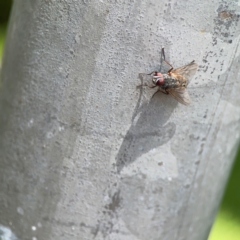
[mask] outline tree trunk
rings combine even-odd
[[[235,1],[191,1],[143,0],[88,1],[19,0],[14,2],[6,43],[1,79],[0,98],[0,150],[1,154],[0,169],[0,224],[13,232],[19,239],[58,240],[74,239],[165,240],[202,240],[207,238],[238,146],[240,117],[239,46],[240,32],[239,15],[240,7]],[[190,82],[188,91],[193,103],[186,107],[171,97],[160,92],[152,96],[156,90],[137,86],[142,83],[137,73],[159,70],[161,46],[165,46],[166,58],[176,68],[195,60],[199,65],[199,69]]]

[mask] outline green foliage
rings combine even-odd
[[[12,0],[0,0],[0,23],[2,23],[7,22],[7,21],[9,17],[10,12],[12,4]]]
[[[0,24],[0,65],[1,67],[1,62],[3,61],[1,61],[3,53],[3,48],[5,39],[6,29],[6,24]]]
[[[218,214],[215,222],[214,223],[214,224],[209,237],[208,240],[239,240],[240,238],[240,222],[225,210],[221,209]]]
[[[224,239],[236,240],[240,239],[240,189],[239,185],[240,181],[240,147],[230,176],[224,196],[219,212],[215,221],[210,235],[208,240],[226,240]]]
[[[240,223],[240,184],[239,186],[240,180],[240,149],[239,149],[232,171],[231,175],[229,179],[228,183],[223,200],[221,208],[226,210],[237,218],[239,218],[238,219]]]

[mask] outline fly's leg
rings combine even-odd
[[[157,71],[154,71],[148,74],[145,75],[151,75]]]
[[[152,86],[146,85],[150,88],[154,88],[159,86],[156,85]]]
[[[145,86],[150,88],[154,88],[158,86],[157,85],[151,86],[149,86],[149,85],[145,83],[146,84],[141,84],[136,86],[139,87]]]
[[[170,94],[165,90],[160,88],[153,94],[152,99],[154,97],[156,93],[161,92],[167,95]]]
[[[150,88],[154,88],[158,86],[154,85],[155,86],[149,86],[146,82],[145,84],[140,84],[136,86],[139,87],[146,86]],[[151,75],[157,71],[154,71],[148,74],[145,75]],[[139,73],[139,75],[141,74],[143,73]]]
[[[145,75],[151,75],[156,72],[158,71],[153,71],[150,73]],[[142,74],[143,74],[143,73],[139,73],[139,75]],[[145,74],[146,73],[144,73],[144,74]]]
[[[169,94],[166,90],[159,88],[159,91],[167,95]]]
[[[162,47],[162,53],[164,62],[171,67],[168,71],[169,74],[173,69],[173,67],[166,59],[165,61],[165,56],[164,47]]]

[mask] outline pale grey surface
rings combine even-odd
[[[0,225],[0,239],[3,240],[18,240],[14,234],[11,230],[11,229],[4,226]]]
[[[239,19],[240,7],[239,0],[227,4],[219,0],[211,1],[138,1],[89,1],[19,0],[15,2],[8,34],[1,78],[0,109],[0,150],[1,154],[0,169],[0,224],[7,226],[21,239],[56,240],[76,239],[163,240],[199,240],[206,239],[211,227],[236,150],[239,139],[240,97],[239,35],[240,31]],[[158,69],[161,46],[165,46],[167,59],[177,68],[195,59],[200,66],[188,88],[192,103],[187,107],[178,103],[172,98],[159,93],[151,98],[155,90],[136,88],[141,81],[138,77],[138,72],[148,72]]]

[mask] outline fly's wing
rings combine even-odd
[[[179,102],[185,105],[189,105],[190,103],[190,98],[188,93],[185,87],[182,87],[178,88],[170,88],[165,91],[167,92]]]
[[[192,62],[182,67],[176,68],[178,69],[173,69],[171,72],[178,75],[182,75],[184,78],[188,79],[192,77],[195,73],[198,67],[198,65],[194,62],[196,61],[192,61]]]

